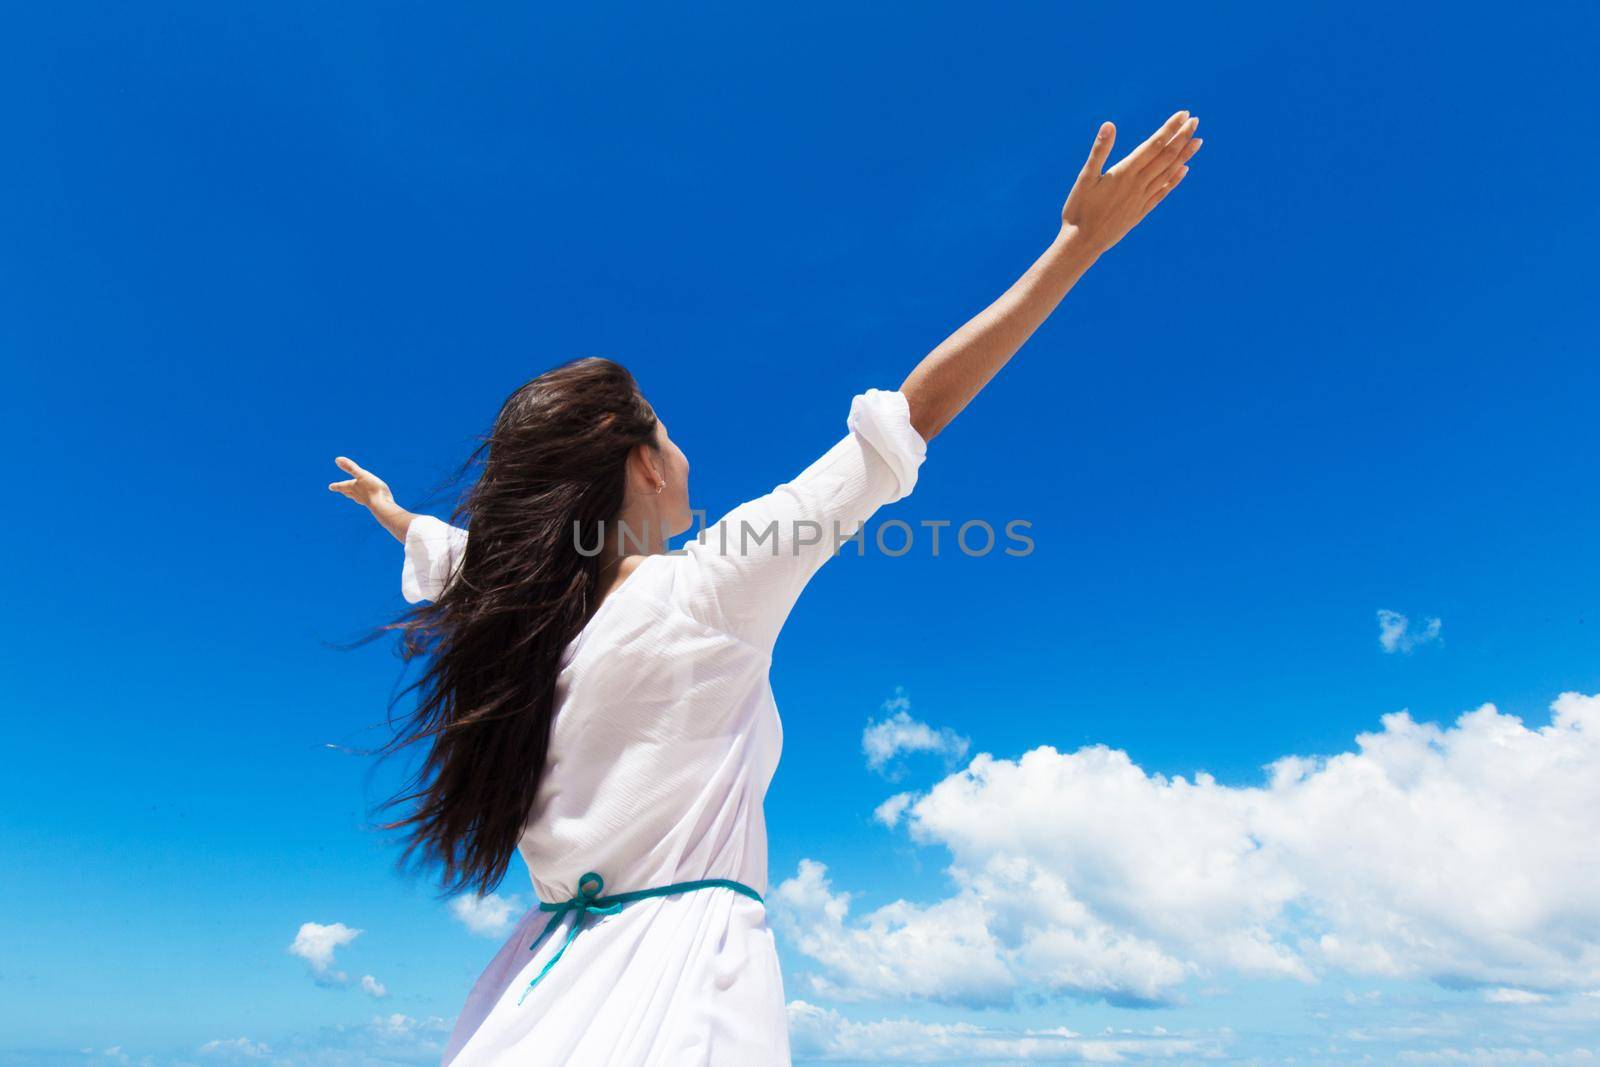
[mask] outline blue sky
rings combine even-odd
[[[1184,186],[1089,273],[992,388],[932,446],[915,494],[878,518],[1031,521],[1032,556],[843,558],[823,569],[789,622],[773,670],[786,747],[767,805],[780,938],[800,1053],[838,1063],[907,1058],[1016,1059],[1018,1032],[1063,1029],[1050,1056],[1216,1057],[1250,1063],[1574,1055],[1600,1041],[1600,925],[1592,897],[1596,825],[1581,783],[1600,779],[1588,710],[1552,720],[1560,693],[1600,694],[1595,404],[1593,7],[1537,4],[1489,15],[1342,5],[844,5],[585,8],[62,3],[19,13],[0,49],[11,153],[0,198],[4,435],[12,486],[1,899],[0,1063],[423,1063],[497,941],[470,933],[424,881],[401,879],[367,812],[396,776],[343,749],[376,743],[400,666],[388,645],[333,650],[399,611],[399,545],[326,486],[342,453],[379,472],[413,508],[464,457],[509,391],[556,361],[602,354],[629,364],[691,458],[695,503],[715,511],[767,490],[836,441],[855,391],[894,387],[923,354],[1006,288],[1047,244],[1098,121],[1117,123],[1121,156],[1178,107],[1198,113],[1205,146]],[[962,800],[1018,815],[999,782],[963,771],[981,753],[1067,789],[1051,875],[1094,913],[1094,925],[990,930],[1006,947],[990,985],[933,984],[909,998],[849,975],[839,944],[865,959],[972,907],[1016,904],[971,865],[1020,859],[958,820]],[[1144,803],[1260,837],[1286,895],[1262,902],[1248,878],[1193,916],[1159,906],[1164,863],[1195,835],[1149,828]],[[1332,773],[1273,794],[1265,764],[1344,752],[1353,781],[1387,777],[1395,810],[1434,812],[1416,828],[1413,878],[1367,868],[1395,814]],[[862,733],[896,712],[967,743],[867,767]],[[1194,933],[1257,921],[1295,966],[1258,966]],[[321,980],[287,948],[305,922],[359,928]],[[1502,899],[1475,875],[1512,871],[1563,892],[1473,913],[1449,918],[1450,900]],[[1363,941],[1355,914],[1451,932],[1426,952]],[[1358,733],[1402,739],[1398,710],[1442,730],[1415,760],[1357,748]],[[1351,855],[1329,871],[1281,828],[1327,819]],[[1068,958],[1028,953],[1039,930],[1112,940]],[[1403,613],[1423,640],[1407,652],[1380,645],[1379,611]],[[1096,826],[1125,837],[1129,869],[1099,877]],[[823,893],[850,893],[850,920],[831,935],[808,908]],[[1430,894],[1430,852],[1479,864]],[[888,827],[873,810],[899,792],[907,815]],[[1213,775],[1203,798],[1170,788]]]

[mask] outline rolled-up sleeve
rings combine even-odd
[[[410,603],[437,600],[453,577],[464,556],[468,532],[429,515],[417,515],[406,530],[401,578],[402,595]]]
[[[811,465],[767,494],[739,506],[708,526],[682,550],[688,559],[687,610],[713,626],[769,651],[796,601],[813,574],[882,506],[902,499],[914,490],[927,445],[911,423],[908,401],[901,392],[870,389],[852,399],[845,436]]]

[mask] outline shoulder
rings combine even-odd
[[[653,557],[641,554],[627,556],[622,559],[601,594],[601,604],[610,601],[625,587],[635,589],[644,582],[632,580],[646,562]]]
[[[625,556],[619,565],[617,574],[612,589],[624,582],[639,569],[642,564],[652,557],[643,554]]]

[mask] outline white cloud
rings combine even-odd
[[[910,716],[910,701],[897,689],[896,696],[885,702],[882,709],[889,714],[879,721],[870,721],[863,732],[862,745],[870,769],[883,772],[896,757],[904,753],[921,752],[942,755],[951,761],[960,760],[968,752],[970,741],[947,728],[934,728]],[[896,776],[890,768],[890,777]]]
[[[203,1054],[252,1058],[268,1055],[271,1050],[266,1044],[243,1037],[232,1039],[214,1040],[202,1045],[199,1050]]]
[[[839,999],[853,999],[891,990],[908,997],[977,1004],[1002,1004],[1009,998],[1010,978],[979,901],[960,896],[925,909],[900,902],[867,914],[858,926],[848,926],[849,894],[834,893],[822,864],[802,859],[796,876],[781,883],[771,895],[773,907],[791,930],[802,952],[824,964],[834,977],[812,977],[813,991]]]
[[[1377,614],[1379,629],[1378,641],[1385,653],[1409,653],[1419,646],[1439,641],[1442,624],[1438,617],[1425,619],[1417,630],[1411,630],[1408,616],[1389,610],[1379,610]]]
[[[390,1067],[402,1064],[438,1064],[454,1023],[437,1015],[418,1018],[399,1013],[372,1016],[368,1022],[342,1022],[324,1027],[283,1033],[270,1050],[263,1044],[245,1039],[212,1042],[202,1048],[207,1062],[248,1064],[267,1063],[308,1067]],[[180,1067],[177,1061],[161,1060],[163,1067]]]
[[[1420,1051],[1406,1051],[1399,1054],[1398,1062],[1409,1063],[1467,1065],[1481,1065],[1485,1067],[1499,1067],[1512,1064],[1536,1064],[1544,1066],[1568,1064],[1594,1065],[1600,1057],[1585,1047],[1547,1052],[1541,1049],[1516,1046],[1479,1046],[1465,1048],[1449,1047]]]
[[[1507,987],[1499,987],[1483,991],[1483,999],[1490,1003],[1514,1005],[1520,1005],[1544,1003],[1550,999],[1548,995],[1527,990]]]
[[[1536,730],[1486,704],[1447,727],[1413,721],[1405,711],[1383,717],[1381,730],[1357,736],[1355,749],[1329,758],[1288,756],[1269,765],[1264,785],[1224,786],[1202,772],[1190,778],[1147,773],[1122,752],[1097,745],[1066,754],[1045,746],[1008,761],[984,754],[895,812],[915,840],[949,849],[954,893],[930,904],[893,903],[850,918],[850,894],[833,891],[823,866],[807,860],[774,894],[775,910],[800,949],[823,967],[812,988],[844,998],[909,996],[976,1004],[1008,1002],[1018,994],[1063,992],[1134,1004],[1174,1000],[1189,978],[1230,973],[1311,980],[1329,971],[1521,990],[1582,991],[1600,985],[1600,895],[1592,891],[1600,860],[1600,698],[1567,693],[1553,703],[1553,722]]]
[[[361,990],[375,998],[381,998],[387,995],[386,986],[371,975],[363,975],[360,981]]]
[[[419,1019],[399,1013],[394,1013],[387,1016],[374,1016],[369,1025],[376,1036],[388,1038],[408,1038],[423,1034],[434,1033],[448,1033],[452,1025],[447,1020],[436,1016]]]
[[[892,829],[896,826],[901,816],[909,805],[915,800],[916,794],[909,792],[903,792],[890,797],[881,803],[874,811],[875,820]]]
[[[364,931],[348,927],[343,922],[325,925],[307,921],[300,928],[295,939],[288,948],[289,952],[306,960],[314,976],[323,981],[342,984],[349,980],[344,973],[333,969],[335,951],[358,937]]]
[[[1156,1060],[1209,1058],[1221,1055],[1224,1042],[1218,1037],[1169,1034],[1156,1027],[1147,1032],[1120,1031],[1094,1035],[1079,1034],[1066,1028],[1004,1030],[963,1023],[932,1023],[899,1018],[856,1023],[835,1012],[797,999],[788,1004],[789,1030],[794,1057],[807,1061],[850,1061],[918,1063],[1031,1062],[1133,1062]]]
[[[492,893],[484,896],[468,894],[455,897],[450,901],[450,909],[453,915],[475,935],[502,938],[508,935],[524,908],[518,897],[502,897]]]

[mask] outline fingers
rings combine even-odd
[[[1146,162],[1140,166],[1139,174],[1154,184],[1159,184],[1168,177],[1169,173],[1179,161],[1181,155],[1193,141],[1193,135],[1199,121],[1196,115],[1185,120],[1178,129],[1161,147],[1159,151],[1152,153]]]
[[[1181,182],[1188,172],[1189,168],[1185,165],[1178,168],[1170,179],[1159,186],[1146,201],[1141,211],[1141,218],[1156,206]]]
[[[1188,110],[1180,110],[1173,115],[1158,129],[1112,169],[1118,172],[1140,172],[1155,154],[1159,153],[1189,118]]]
[[[1192,138],[1172,161],[1156,172],[1145,189],[1146,195],[1153,195],[1170,182],[1180,169],[1187,173],[1187,164],[1198,151],[1204,140],[1198,138]]]
[[[1079,175],[1098,177],[1102,172],[1115,140],[1115,127],[1111,122],[1106,121],[1101,124],[1092,145],[1090,155]]]
[[[354,499],[359,480],[368,473],[352,460],[343,456],[338,456],[333,460],[337,466],[354,477],[349,479],[330,483],[328,487],[330,491],[338,492]]]

